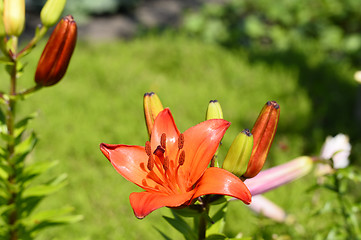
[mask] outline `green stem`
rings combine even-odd
[[[36,92],[36,91],[41,89],[43,87],[39,85],[35,85],[35,86],[25,90],[21,91],[16,94],[17,96],[24,97],[29,94]]]
[[[16,94],[16,89],[17,67],[17,62],[14,58],[11,74],[10,91],[10,97],[6,102],[7,104],[6,115],[7,133],[9,137],[7,143],[8,159],[8,163],[11,168],[11,173],[8,178],[9,188],[10,197],[8,201],[8,205],[14,205],[16,201],[18,194],[16,188],[16,164],[13,159],[15,151],[15,137],[14,130],[15,116],[16,98],[14,97]],[[9,214],[8,222],[10,226],[10,240],[18,240],[16,225],[17,219],[17,212],[16,207],[13,207]],[[16,49],[16,46],[13,48]]]
[[[198,199],[201,203],[202,207],[202,211],[199,218],[198,233],[198,240],[205,240],[206,238],[207,221],[208,221],[207,217],[209,212],[209,204],[208,206],[209,200],[209,195],[208,195]]]
[[[335,185],[337,192],[337,198],[341,208],[342,214],[344,221],[345,228],[348,235],[349,239],[354,239],[354,235],[352,230],[348,222],[349,215],[347,211],[345,204],[344,206],[344,202],[343,193],[341,192],[340,185],[340,180],[337,176],[337,172],[335,172],[333,176],[334,176]]]
[[[41,39],[46,33],[48,29],[47,27],[43,26],[42,26],[31,41],[16,55],[16,58],[19,59],[21,58],[28,53],[28,51],[35,47],[35,46]]]
[[[198,239],[200,240],[204,240],[206,237],[206,225],[207,223],[204,215],[203,212],[200,216],[199,224]]]

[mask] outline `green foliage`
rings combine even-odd
[[[173,227],[180,233],[183,235],[185,240],[195,240],[197,239],[197,235],[185,220],[184,220],[179,216],[177,215],[175,210],[172,211],[173,215],[173,218],[168,217],[164,216],[164,219]]]
[[[208,42],[217,43],[231,47],[242,45],[247,48],[254,48],[271,49],[277,51],[285,51],[291,49],[307,48],[310,51],[317,49],[326,52],[331,59],[338,60],[342,59],[352,61],[358,65],[360,58],[361,44],[360,25],[361,17],[359,13],[360,3],[358,0],[332,0],[324,1],[320,0],[314,1],[313,0],[301,1],[283,0],[275,2],[271,0],[232,0],[222,4],[207,4],[198,12],[192,12],[187,15],[184,24],[184,30],[189,33],[200,37]]]
[[[328,200],[324,203],[318,202],[318,207],[313,216],[317,216],[321,215],[326,216],[330,216],[332,220],[329,225],[327,225],[317,233],[316,237],[323,239],[361,239],[361,232],[359,227],[361,222],[361,206],[357,198],[361,197],[348,194],[361,186],[361,173],[360,169],[352,167],[348,167],[343,169],[339,169],[321,178],[320,183],[311,188],[314,191],[322,191],[327,190],[332,192],[335,197]]]
[[[37,138],[33,131],[29,134],[26,130],[30,120],[34,118],[33,114],[16,123],[14,127],[14,139],[8,134],[6,125],[1,127],[3,136],[8,136],[3,139],[2,146],[3,152],[0,163],[0,210],[1,214],[0,223],[0,239],[10,239],[10,232],[15,230],[19,239],[34,239],[41,229],[51,226],[75,222],[81,219],[81,216],[70,215],[69,207],[65,210],[53,210],[39,211],[34,214],[33,213],[40,202],[48,195],[57,191],[65,186],[66,175],[61,175],[45,182],[34,183],[34,180],[55,165],[55,162],[38,162],[30,164],[25,164],[25,160],[34,148]],[[9,141],[14,142],[14,148],[13,153],[9,156],[9,149],[6,147]],[[4,116],[2,110],[0,116]],[[6,124],[2,120],[0,124]]]

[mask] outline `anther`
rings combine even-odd
[[[165,157],[163,165],[164,170],[168,170],[169,168],[169,160],[168,156],[166,157]]]
[[[185,161],[185,151],[184,150],[180,153],[179,157],[178,162],[181,167],[184,163]]]
[[[178,149],[182,149],[184,145],[184,136],[182,133],[179,135],[178,142]]]
[[[145,146],[145,151],[148,156],[152,155],[151,154],[151,145],[149,141],[146,141]]]
[[[147,165],[148,170],[152,171],[152,170],[154,166],[154,160],[152,156],[150,154]]]
[[[164,133],[163,132],[161,136],[160,143],[162,148],[166,149],[166,134]]]

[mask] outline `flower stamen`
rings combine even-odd
[[[182,150],[179,156],[178,162],[179,166],[182,166],[184,164],[185,160],[185,152],[186,151]]]
[[[149,155],[148,164],[147,162],[147,167],[149,171],[153,171],[152,170],[154,166],[154,159],[152,155]]]
[[[160,141],[160,144],[163,149],[166,149],[166,134],[164,133],[162,133]]]
[[[166,172],[169,168],[169,160],[168,156],[166,156],[163,163],[163,167]]]
[[[178,148],[179,150],[183,148],[184,144],[184,135],[182,133],[179,135],[178,142]]]
[[[148,156],[151,156],[151,145],[149,141],[146,141],[145,146],[145,151]]]

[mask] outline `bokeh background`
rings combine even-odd
[[[220,153],[221,160],[236,134],[244,128],[251,128],[263,105],[269,100],[275,100],[282,106],[278,131],[265,168],[286,162],[301,155],[319,155],[325,137],[339,133],[348,134],[352,145],[351,164],[359,167],[361,154],[361,85],[354,80],[354,73],[361,68],[361,3],[357,0],[307,0],[301,1],[283,0],[277,1],[261,0],[184,1],[178,0],[69,0],[63,15],[72,14],[79,24],[78,43],[65,78],[56,86],[42,90],[20,106],[21,115],[36,112],[38,116],[31,125],[41,139],[30,161],[57,161],[58,165],[45,177],[67,173],[69,185],[41,203],[40,209],[68,206],[74,207],[74,213],[84,215],[84,220],[78,223],[47,230],[40,239],[160,239],[158,229],[167,233],[174,239],[181,239],[180,235],[170,228],[161,217],[171,213],[164,207],[141,220],[135,219],[128,200],[129,192],[142,190],[121,177],[101,153],[99,147],[100,142],[143,145],[147,139],[143,113],[143,93],[153,91],[157,93],[165,106],[170,108],[181,132],[203,120],[209,100],[216,99],[222,104],[225,119],[233,123],[224,138]],[[315,175],[311,175],[265,195],[290,213],[291,220],[283,225],[253,214],[246,206],[239,202],[232,202],[226,229],[231,236],[241,232],[256,239],[325,239],[327,227],[337,221],[330,212],[315,214],[326,201],[336,196],[324,191],[319,192],[315,201],[315,192],[307,191],[316,181]],[[27,25],[24,41],[32,36],[35,26],[40,23],[38,16],[44,1],[27,1]],[[28,65],[19,85],[32,86],[35,67],[45,42],[44,40],[26,59]],[[350,198],[357,202],[361,200],[357,185],[349,190]]]

